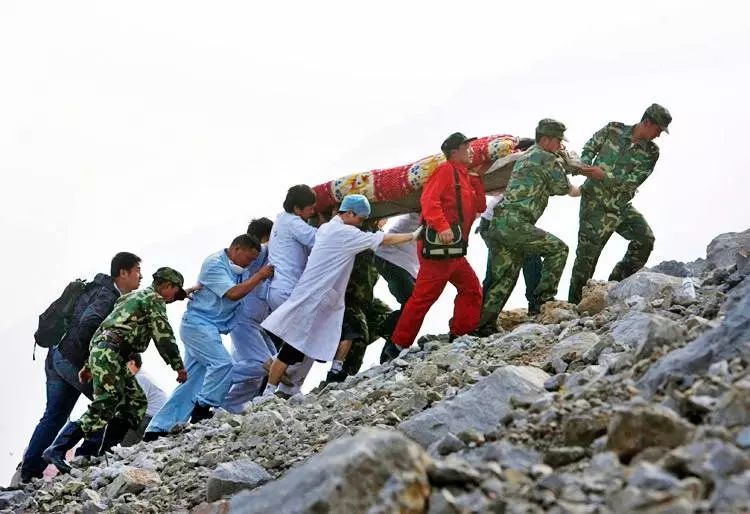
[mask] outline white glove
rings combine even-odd
[[[421,224],[418,228],[411,233],[412,237],[412,241],[414,241],[418,240],[423,230],[423,226]]]

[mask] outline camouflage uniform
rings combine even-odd
[[[131,428],[137,428],[146,412],[147,402],[145,395],[126,366],[127,356],[132,353],[141,353],[147,349],[149,342],[153,338],[162,359],[176,371],[184,368],[171,326],[167,317],[165,299],[150,287],[122,296],[115,305],[114,309],[102,323],[92,338],[88,364],[93,380],[94,399],[78,422],[84,434],[88,435],[104,427],[116,416],[126,421]]]
[[[494,331],[497,317],[507,301],[517,281],[525,256],[538,255],[543,257],[541,277],[534,294],[540,304],[554,298],[568,253],[568,246],[557,237],[535,226],[536,222],[546,208],[549,196],[568,194],[571,187],[561,160],[554,154],[534,145],[530,151],[514,165],[505,194],[505,201],[496,207],[486,234],[486,240],[492,254],[491,282],[484,299],[479,331]],[[550,124],[553,120],[541,120],[540,129],[545,121]],[[562,131],[558,135],[562,140]]]
[[[385,303],[374,297],[373,290],[378,279],[379,274],[374,262],[374,253],[371,249],[357,254],[347,287],[345,295],[345,308],[342,332],[342,339],[352,339],[353,343],[344,363],[344,369],[349,376],[357,373],[362,364],[366,349],[369,344],[385,334],[381,334],[381,328],[385,320],[392,311]]]
[[[630,203],[637,189],[652,172],[659,157],[659,148],[654,142],[645,140],[633,143],[632,132],[634,127],[617,122],[611,122],[597,132],[584,146],[581,159],[584,163],[600,166],[607,176],[601,181],[587,179],[581,189],[582,195],[580,209],[578,243],[569,292],[569,302],[580,303],[583,287],[594,273],[599,256],[610,236],[615,232],[630,242],[624,257],[614,268],[608,280],[623,280],[645,265],[653,248],[655,239],[651,229],[643,216]],[[654,104],[644,113],[644,118],[651,118],[665,130],[672,117],[663,107]]]

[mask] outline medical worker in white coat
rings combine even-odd
[[[262,323],[263,328],[279,337],[284,342],[271,367],[268,384],[263,394],[273,394],[288,366],[302,362],[305,357],[322,361],[334,361],[333,369],[342,366],[348,348],[339,348],[345,304],[344,297],[356,254],[367,249],[375,250],[381,245],[400,244],[416,240],[421,229],[409,234],[385,234],[379,231],[374,233],[364,232],[357,228],[370,214],[371,210],[367,198],[362,195],[354,194],[344,198],[337,215],[318,229],[314,245],[303,273],[289,298]]]

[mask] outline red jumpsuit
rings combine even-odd
[[[479,280],[465,257],[442,259],[424,259],[421,255],[421,240],[418,245],[420,265],[414,289],[403,310],[391,338],[396,345],[403,348],[411,346],[429,309],[439,297],[449,281],[458,291],[454,306],[453,316],[450,322],[450,334],[461,335],[471,332],[477,328],[482,304],[482,290]],[[453,166],[458,170],[463,216],[462,230],[464,239],[468,241],[470,231],[477,214],[486,210],[485,190],[480,176],[469,175],[465,165],[448,161],[440,165],[425,186],[421,196],[422,218],[431,227],[439,232],[450,228],[450,224],[458,222]]]

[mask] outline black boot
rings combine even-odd
[[[84,436],[84,434],[80,426],[77,422],[68,422],[59,433],[51,445],[43,452],[42,457],[45,461],[53,465],[63,474],[69,473],[72,468],[65,460],[66,453],[78,443]]]
[[[109,451],[123,440],[130,427],[129,423],[122,419],[116,417],[110,421],[105,429],[103,440],[97,453],[97,455],[103,455],[104,453]]]
[[[145,442],[151,442],[156,440],[160,438],[160,437],[164,437],[169,435],[169,432],[163,431],[152,431],[150,432],[145,432],[143,438],[141,439]]]
[[[327,375],[325,382],[328,383],[339,383],[344,382],[349,375],[348,375],[346,371],[342,369],[343,370],[336,371],[330,370]]]
[[[386,342],[383,347],[380,358],[380,364],[390,361],[396,358],[400,355],[402,349],[400,348],[394,343],[388,339],[386,339]]]
[[[196,402],[192,411],[190,421],[192,423],[197,423],[206,419],[209,419],[213,417],[213,413],[210,407],[199,404],[201,403]]]

